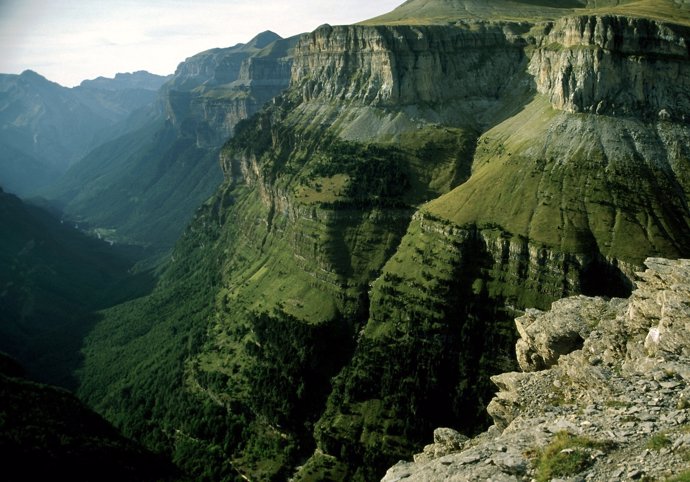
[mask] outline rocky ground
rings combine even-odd
[[[436,429],[434,442],[414,457],[414,462],[401,461],[388,471],[383,481],[490,480],[494,481],[553,480],[611,481],[622,480],[664,480],[684,474],[690,480],[690,330],[690,261],[650,258],[646,262],[648,269],[638,275],[637,288],[629,299],[606,299],[577,296],[555,302],[549,312],[530,310],[516,321],[521,338],[516,347],[518,360],[523,372],[502,374],[492,378],[500,390],[487,408],[495,424],[476,438],[468,439],[451,429]]]

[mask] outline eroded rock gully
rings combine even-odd
[[[492,378],[500,390],[487,408],[495,424],[474,439],[465,440],[448,429],[437,429],[433,443],[410,462],[400,462],[387,472],[384,481],[491,480],[519,481],[545,477],[544,469],[538,469],[538,459],[555,439],[577,441],[557,453],[567,455],[581,450],[586,455],[577,473],[562,474],[575,480],[598,480],[663,479],[690,469],[690,385],[690,261],[649,258],[645,263],[648,269],[638,274],[637,287],[629,299],[605,299],[580,296],[558,300],[547,313],[533,310],[516,320],[521,336],[517,346],[518,359],[524,372],[502,374]],[[573,340],[579,337],[583,342],[568,345],[563,339]]]

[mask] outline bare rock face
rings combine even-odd
[[[663,479],[690,470],[689,450],[690,404],[690,261],[649,258],[645,263],[648,269],[638,275],[637,288],[628,300],[576,297],[556,301],[549,312],[531,311],[516,320],[521,337],[516,349],[524,373],[506,373],[492,378],[500,390],[487,409],[496,423],[482,434],[463,443],[454,453],[433,450],[435,444],[411,462],[400,462],[387,472],[384,481],[479,480],[527,481],[536,478],[575,478],[583,480]],[[567,473],[549,472],[549,457],[567,457],[574,454],[582,455],[581,464]]]
[[[295,50],[292,84],[301,84],[304,100],[338,100],[376,106],[398,106],[426,102],[439,103],[457,99],[459,95],[468,98],[492,98],[498,96],[514,78],[522,75],[527,60],[523,51],[524,39],[510,37],[499,25],[478,24],[474,31],[452,27],[406,26],[323,26],[311,33],[302,36]],[[352,71],[358,73],[353,79]]]
[[[685,27],[661,23],[651,20],[611,16],[580,16],[563,18],[547,29],[548,33],[537,40],[539,47],[532,56],[529,69],[535,79],[538,91],[548,96],[555,108],[566,111],[654,118],[662,120],[677,119],[686,120],[690,114],[690,98],[688,94],[690,83],[690,65],[686,62],[690,57],[687,42],[690,30]]]
[[[559,357],[582,347],[584,340],[599,320],[610,314],[610,304],[602,298],[590,298],[583,296],[561,299],[553,304],[551,310],[545,313],[538,310],[528,309],[525,315],[516,319],[516,325],[521,338],[516,344],[517,359],[521,369],[526,372],[540,370],[551,367],[558,361]]]
[[[423,452],[414,456],[415,463],[422,463],[459,451],[470,438],[450,428],[437,428],[434,432],[434,443],[425,446]]]

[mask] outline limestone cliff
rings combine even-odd
[[[487,407],[495,423],[487,431],[469,440],[448,429],[436,430],[433,444],[414,457],[414,463],[401,462],[389,470],[383,481],[490,480],[546,480],[571,477],[605,481],[644,479],[658,480],[690,472],[690,449],[688,404],[690,325],[690,261],[651,258],[646,261],[648,269],[640,275],[630,299],[604,299],[579,296],[556,301],[549,312],[530,310],[516,321],[521,337],[516,347],[522,373],[505,373],[492,378],[501,390]]]
[[[546,26],[544,33],[538,40],[538,47],[531,59],[529,70],[534,75],[538,91],[550,99],[555,108],[571,112],[583,112],[653,118],[690,120],[690,63],[690,45],[686,42],[690,35],[690,28],[651,20],[614,16],[585,16],[581,17],[568,17]]]
[[[269,31],[259,35],[246,44],[241,44],[228,48],[211,50],[195,55],[179,65],[173,79],[164,86],[162,96],[167,116],[181,135],[194,137],[198,146],[206,148],[219,148],[233,133],[235,125],[258,111],[267,101],[276,96],[289,85],[291,61],[290,50],[296,39],[284,39]]]
[[[471,30],[450,27],[372,26],[324,26],[302,37],[295,50],[295,63],[292,76],[292,83],[300,86],[305,101],[342,102],[378,107],[387,106],[399,109],[408,105],[422,105],[428,102],[436,106],[462,99],[488,99],[499,97],[516,76],[523,75],[525,58],[522,39],[512,36],[499,25],[482,24]]]

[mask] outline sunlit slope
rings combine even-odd
[[[661,253],[680,255],[690,249],[690,215],[684,201],[690,188],[687,175],[689,165],[685,146],[690,142],[687,129],[671,123],[658,122],[653,129],[639,120],[564,113],[553,110],[543,99],[538,98],[519,114],[484,134],[479,141],[472,175],[467,182],[427,205],[430,212],[461,225],[497,226],[515,235],[523,236],[548,247],[570,252],[585,252],[594,248],[607,257],[638,263],[644,254]]]
[[[445,24],[471,20],[516,21],[530,21],[553,20],[566,15],[611,14],[646,17],[686,24],[690,23],[690,2],[678,0],[605,0],[601,1],[591,0],[490,0],[486,1],[476,0],[409,0],[391,12],[361,23],[368,25],[425,24]]]

